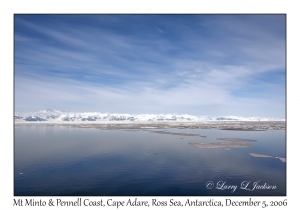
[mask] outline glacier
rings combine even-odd
[[[266,117],[261,117],[257,116],[253,117],[233,116],[195,116],[187,114],[126,114],[112,113],[90,112],[69,112],[57,110],[45,109],[40,111],[34,112],[15,112],[14,118],[15,122],[121,122],[160,122],[189,122],[212,121],[285,121],[285,119]]]

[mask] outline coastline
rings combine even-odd
[[[236,131],[253,131],[276,130],[286,130],[286,121],[209,121],[187,122],[175,122],[169,121],[165,122],[133,121],[84,121],[86,122],[78,121],[67,121],[63,122],[59,121],[40,121],[36,122],[32,121],[28,122],[18,122],[14,121],[14,126],[64,126],[86,128],[114,129],[164,129],[168,128],[189,129],[216,129]]]

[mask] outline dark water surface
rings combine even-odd
[[[207,137],[193,136],[184,136],[156,133],[152,133],[148,130],[133,131],[117,130],[104,130],[93,128],[82,128],[58,126],[15,126],[14,155],[14,196],[22,195],[47,196],[61,195],[96,196],[100,195],[113,196],[126,195],[133,196],[175,196],[220,195],[286,195],[286,164],[275,158],[256,158],[249,155],[249,153],[255,153],[286,158],[286,146],[285,131],[237,131],[210,129],[164,129],[169,132],[199,134]],[[199,149],[187,143],[205,143],[220,142],[215,138],[240,138],[257,140],[257,142],[247,142],[255,146],[251,148],[238,148],[228,151],[221,149]],[[249,183],[247,189],[240,189],[242,183]],[[253,188],[256,181],[260,185],[262,189]],[[276,189],[265,189],[268,185]],[[216,189],[217,185],[221,189]]]

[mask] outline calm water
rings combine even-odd
[[[21,195],[78,195],[82,196],[87,195],[92,196],[101,195],[112,196],[119,195],[150,196],[199,195],[286,195],[286,164],[275,158],[257,158],[250,156],[249,152],[281,157],[286,157],[285,131],[234,131],[211,129],[165,129],[170,132],[194,133],[206,136],[206,138],[195,136],[183,136],[152,133],[148,131],[103,130],[94,128],[77,128],[58,126],[15,126],[14,177],[14,196]],[[228,151],[221,149],[200,149],[188,144],[189,142],[204,143],[220,142],[215,138],[242,138],[258,140],[255,142],[248,142],[255,147],[249,148],[232,149]],[[253,183],[257,181],[259,185],[276,186],[276,189],[263,189],[245,190],[239,188],[244,181],[249,182],[248,189],[253,189]],[[211,180],[214,184],[213,189],[207,189],[205,184]],[[216,189],[217,183],[221,189],[221,182],[224,190]],[[237,187],[236,191],[224,187]]]

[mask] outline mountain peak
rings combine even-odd
[[[108,121],[120,121],[124,122],[137,121],[146,121],[169,122],[188,122],[211,121],[285,121],[285,119],[272,118],[264,117],[252,117],[230,116],[219,116],[215,117],[209,116],[196,116],[185,114],[139,114],[135,115],[127,114],[109,113],[91,112],[67,112],[49,109],[45,109],[38,112],[25,113],[15,112],[15,120],[20,121],[34,121],[35,119],[41,121],[59,122],[64,121],[73,121],[77,122],[86,121],[99,121],[103,122]]]

